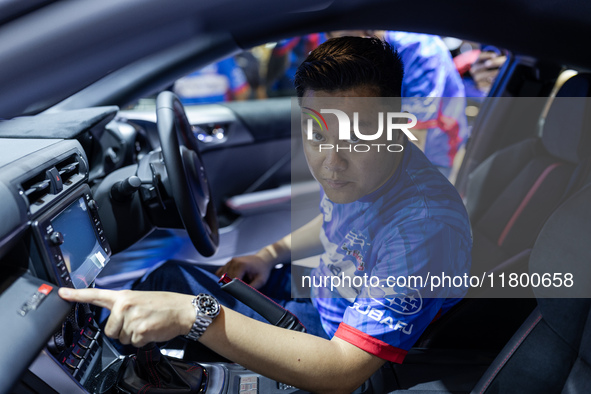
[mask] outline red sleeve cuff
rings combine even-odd
[[[397,363],[402,363],[408,351],[392,346],[361,331],[344,323],[341,322],[335,334],[335,336],[350,343],[359,348],[369,353],[386,360]]]

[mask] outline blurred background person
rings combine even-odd
[[[186,76],[176,81],[173,87],[173,91],[178,95],[182,103],[186,105],[211,103],[238,100],[244,100],[250,98],[251,90],[246,75],[241,67],[239,67],[234,58],[230,57],[209,65]]]
[[[326,36],[322,33],[315,33],[308,35],[290,38],[278,42],[272,50],[267,64],[266,77],[266,88],[268,97],[295,96],[296,92],[294,85],[294,79],[295,73],[298,67],[308,55],[313,50],[326,40]]]
[[[235,55],[234,59],[236,63],[243,71],[250,87],[250,93],[248,99],[262,99],[267,98],[265,88],[261,74],[261,62],[257,56],[253,53],[255,50],[259,51],[263,48],[257,47],[250,51],[243,51]]]

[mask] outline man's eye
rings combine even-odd
[[[353,143],[356,143],[360,141],[360,140],[357,136],[357,135],[353,133],[352,132],[351,137],[347,142],[355,144]]]
[[[317,132],[313,132],[312,138],[313,136],[313,141],[321,141],[325,138],[321,134]]]

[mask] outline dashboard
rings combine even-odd
[[[0,249],[2,253],[1,268],[3,272],[0,299],[0,309],[6,322],[0,329],[0,337],[8,354],[16,354],[20,357],[2,357],[3,370],[15,372],[0,374],[0,387],[7,388],[14,385],[21,372],[29,367],[51,376],[64,374],[80,382],[94,368],[93,357],[100,349],[100,331],[93,319],[90,305],[69,305],[57,296],[57,286],[87,287],[108,261],[111,254],[87,183],[89,169],[86,154],[77,140],[26,138],[3,138],[0,143],[0,174],[3,206],[2,211]],[[46,354],[41,359],[51,358],[54,362],[48,368],[32,361],[41,354]]]
[[[138,131],[137,123],[153,127],[149,120],[139,119],[134,123],[115,117],[121,114],[115,106],[20,118],[0,123],[0,232],[0,312],[4,321],[0,328],[0,369],[0,392],[34,392],[103,393],[132,391],[123,387],[121,382],[135,356],[123,354],[102,332],[98,317],[100,311],[87,304],[71,304],[62,300],[56,293],[59,286],[82,288],[94,286],[96,277],[109,266],[115,254],[153,229],[152,220],[132,216],[156,198],[152,179],[142,180],[141,190],[128,201],[122,200],[122,207],[104,207],[110,198],[113,185],[132,174],[141,172],[136,161],[143,155],[158,155],[158,151],[151,151],[150,137]],[[201,359],[198,353],[195,360],[180,360],[168,357],[171,364],[184,363],[202,371],[199,382],[200,392],[214,393],[299,392],[296,388],[273,381],[219,357]],[[128,231],[119,229],[113,216],[122,212],[131,215],[134,228],[139,228],[131,239],[121,242],[121,237],[112,236]],[[240,125],[235,118],[225,125],[231,148],[236,148],[255,140],[247,132],[233,139]],[[271,202],[280,201],[279,207],[288,215],[283,198],[277,198],[276,193],[285,194],[282,188],[246,196],[247,200],[257,196]],[[196,137],[207,138],[212,132],[203,129],[211,122],[195,128]],[[228,202],[234,209],[248,205],[235,199]],[[277,153],[277,142],[262,141]],[[251,223],[257,216],[251,213],[242,223]],[[162,353],[173,354],[177,349],[164,349]],[[215,147],[215,143],[206,144],[206,150]],[[230,111],[217,108],[225,115]],[[245,241],[253,246],[252,238]],[[121,159],[132,154],[132,159]],[[253,231],[244,231],[252,237]],[[259,239],[268,239],[266,234]]]

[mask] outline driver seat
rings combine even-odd
[[[472,393],[586,393],[591,392],[591,302],[588,282],[591,277],[591,249],[587,246],[591,235],[591,183],[559,207],[546,223],[535,243],[529,263],[531,272],[572,273],[574,284],[567,293],[541,287],[534,290],[538,301],[538,306],[507,344],[474,388]],[[579,298],[556,298],[565,296]]]

